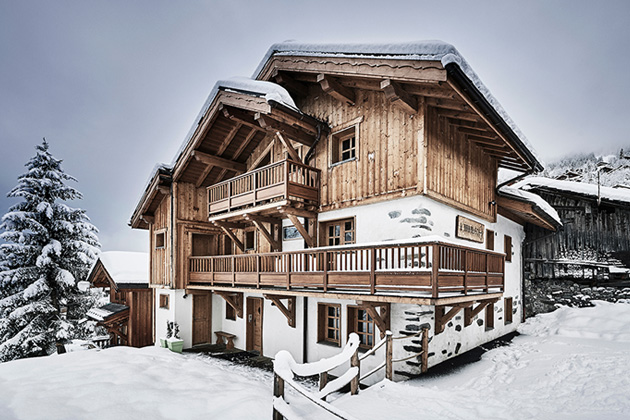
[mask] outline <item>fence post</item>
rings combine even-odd
[[[274,397],[284,399],[284,381],[276,372],[274,375]],[[280,412],[273,408],[273,420],[283,420],[284,418]]]
[[[358,371],[356,376],[352,379],[350,384],[351,386],[351,395],[355,395],[358,393],[359,389],[360,367],[360,361],[358,355],[358,347],[353,354],[350,360],[351,367],[358,367]]]
[[[327,385],[329,377],[327,371],[324,371],[319,374],[319,389],[320,391]]]
[[[422,346],[423,352],[421,358],[421,371],[422,373],[426,373],[428,369],[428,327],[427,329],[426,327],[422,329],[423,333],[422,334]]]
[[[375,278],[376,266],[376,250],[373,246],[370,251],[370,294],[374,295],[376,290],[375,291],[376,282]]]
[[[432,297],[437,298],[439,294],[438,281],[438,275],[440,259],[440,244],[436,243],[432,246],[433,251],[432,260]]]
[[[386,333],[386,356],[385,354],[386,360],[386,379],[393,380],[393,334],[389,329]]]

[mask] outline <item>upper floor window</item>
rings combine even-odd
[[[247,230],[245,231],[244,232],[244,242],[243,240],[245,250],[255,250],[256,248],[256,239],[255,230]]]
[[[330,163],[332,165],[357,159],[359,155],[358,151],[359,141],[359,123],[363,118],[359,118],[342,125],[332,133],[330,149],[331,150]]]
[[[325,242],[321,245],[326,246],[331,246],[351,244],[355,243],[355,223],[353,218],[346,219],[328,222],[324,223]]]
[[[155,235],[155,247],[156,249],[165,248],[166,239],[165,237],[166,235],[164,231],[160,232],[156,232]]]
[[[486,232],[486,249],[493,251],[494,251],[494,240],[495,232],[492,230],[487,229]]]

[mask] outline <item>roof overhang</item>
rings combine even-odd
[[[170,194],[170,188],[172,179],[170,167],[165,166],[157,166],[150,180],[133,213],[129,224],[132,228],[141,229],[148,229],[150,224],[153,223],[153,214],[157,207],[164,197]]]
[[[552,218],[542,209],[535,204],[529,201],[521,199],[517,197],[503,193],[499,189],[496,199],[499,214],[507,218],[523,225],[526,223],[531,223],[538,226],[555,232],[562,224]]]

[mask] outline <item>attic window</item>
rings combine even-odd
[[[156,249],[160,249],[165,248],[165,232],[160,232],[155,234],[155,247]]]
[[[357,159],[358,153],[358,125],[355,125],[333,134],[331,144],[331,164],[341,163]]]

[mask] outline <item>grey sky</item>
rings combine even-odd
[[[85,208],[99,230],[104,250],[147,250],[147,233],[127,228],[128,219],[156,162],[170,162],[214,83],[219,79],[240,75],[250,76],[271,44],[291,39],[313,42],[388,42],[439,39],[452,43],[460,51],[546,161],[579,152],[612,152],[630,144],[626,128],[630,107],[630,81],[627,77],[630,39],[630,2],[626,1],[351,1],[135,1],[112,2],[0,0],[0,215],[15,201],[3,197],[13,186],[44,135],[50,142],[53,155],[64,160],[64,170],[80,180],[76,186],[84,195],[84,200],[69,204]]]

